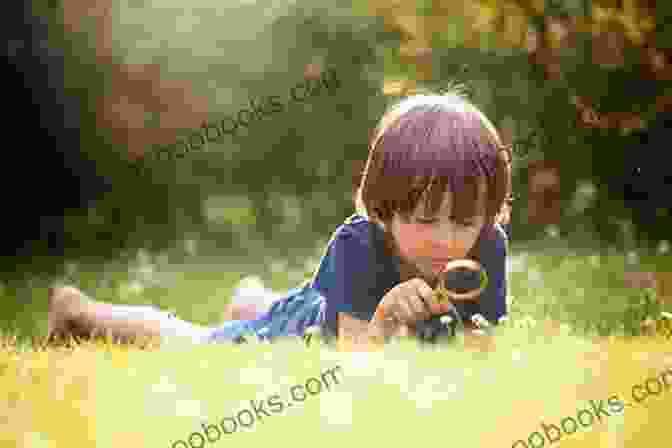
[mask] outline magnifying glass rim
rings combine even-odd
[[[439,275],[439,288],[442,288],[449,296],[452,300],[463,301],[473,300],[477,298],[488,285],[488,280],[487,273],[480,262],[472,259],[455,259],[457,260],[452,260],[445,264],[443,269]],[[445,277],[443,274],[449,271],[458,268],[464,268],[475,271],[480,271],[482,279],[480,288],[466,293],[458,293],[445,287]]]

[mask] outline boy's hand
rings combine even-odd
[[[448,312],[449,308],[448,303],[440,303],[431,287],[422,279],[417,277],[397,285],[386,294],[380,302],[374,319],[378,320],[380,323],[392,320],[405,325],[414,326],[417,321],[428,320],[433,314],[440,314]]]

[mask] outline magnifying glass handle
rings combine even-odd
[[[456,336],[457,328],[461,323],[461,319],[452,309],[450,312],[440,315],[436,315],[429,319],[424,321],[417,321],[415,329],[416,335],[421,342],[428,343],[435,343],[442,339],[451,340]]]

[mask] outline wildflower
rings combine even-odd
[[[307,346],[309,346],[312,339],[314,335],[320,336],[321,332],[320,327],[316,325],[314,325],[305,329],[303,337],[303,339]]]
[[[77,272],[78,266],[76,263],[70,262],[66,264],[66,274],[69,278],[70,277],[74,276]]]
[[[449,315],[445,315],[440,317],[440,322],[446,326],[448,326],[454,319]]]
[[[600,256],[598,255],[591,255],[589,258],[589,262],[592,267],[600,267],[601,262],[600,261]]]
[[[552,238],[557,238],[559,235],[559,228],[557,225],[551,224],[546,227],[546,234]]]
[[[543,282],[543,277],[541,273],[538,269],[533,268],[528,270],[527,277],[528,277],[528,281],[536,284],[540,287]]]
[[[270,264],[269,268],[272,273],[277,273],[286,271],[288,267],[287,263],[284,261],[272,261]]]
[[[526,324],[530,327],[528,328],[534,328],[536,325],[536,320],[531,317],[532,316],[526,315],[523,319],[524,324]]]
[[[196,255],[197,251],[197,242],[192,239],[188,239],[184,241],[184,249],[187,254],[191,256],[192,256]]]
[[[142,248],[140,248],[137,252],[136,258],[137,264],[141,265],[139,266],[150,265],[151,263],[151,254],[146,249]]]
[[[142,293],[145,287],[137,280],[133,280],[126,285],[120,285],[118,289],[118,295],[124,299],[126,299],[131,295],[138,295]]]
[[[511,272],[525,272],[527,265],[527,254],[521,254],[519,255],[512,255],[511,257],[507,257],[507,270]]]
[[[483,328],[487,328],[491,326],[490,322],[487,321],[482,315],[477,313],[473,315],[471,319],[475,326],[476,325],[479,329]]]
[[[627,264],[633,265],[638,264],[639,260],[639,258],[638,254],[634,251],[629,251],[626,257],[626,260]]]

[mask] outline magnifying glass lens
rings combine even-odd
[[[446,264],[443,270],[439,276],[439,284],[437,288],[439,290],[442,297],[448,297],[454,300],[475,300],[487,286],[488,280],[487,273],[481,264],[477,261],[469,259],[459,259],[453,260]]]

